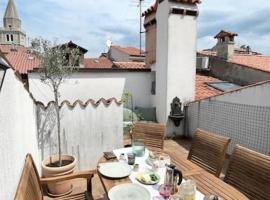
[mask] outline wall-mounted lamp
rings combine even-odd
[[[6,72],[6,71],[8,68],[8,67],[0,63],[0,92],[4,81],[4,80]]]

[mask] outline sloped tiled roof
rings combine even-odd
[[[151,14],[156,12],[158,7],[159,1],[160,0],[156,0],[154,5],[153,5],[144,12],[143,12],[142,16],[147,16]],[[175,2],[190,4],[194,4],[201,3],[201,1],[199,0],[170,0],[168,1]]]
[[[147,69],[145,66],[145,63],[143,62],[113,62],[117,68],[124,69]]]
[[[113,64],[108,58],[102,57],[98,58],[85,58],[84,61],[85,68],[94,69],[111,69],[113,66]]]
[[[35,68],[38,68],[40,64],[40,60],[35,57],[36,56],[31,55],[29,49],[25,47],[21,46],[17,46],[15,47],[11,45],[0,45],[0,50],[3,55],[14,69],[16,71],[20,74],[27,74],[27,73]]]
[[[143,51],[141,55],[140,50],[141,49],[139,49],[135,47],[126,47],[116,46],[112,46],[112,48],[116,48],[118,50],[127,54],[131,56],[145,56],[144,52]]]
[[[253,55],[237,54],[233,56],[233,57],[229,62],[237,64],[246,66],[247,67],[263,71],[268,72],[270,72],[270,56],[257,55]]]
[[[85,58],[84,61],[85,68],[90,69],[113,69],[118,70],[116,69],[138,70],[142,70],[149,69],[145,67],[145,63],[143,62],[134,62],[136,61],[129,62],[123,61],[125,62],[120,62],[112,61],[105,57],[101,57],[99,58]]]
[[[227,36],[231,37],[238,36],[238,34],[236,33],[223,30],[222,30],[213,38],[222,38]]]
[[[228,62],[244,66],[244,67],[248,67],[253,69],[262,71],[266,72],[270,72],[270,56],[265,55],[247,54],[240,53],[235,53],[234,55]],[[197,53],[200,55],[209,56],[217,56],[217,55],[216,51],[201,51]]]
[[[196,84],[195,95],[195,99],[198,100],[213,96],[223,93],[223,92],[207,85],[206,83],[217,82],[222,82],[222,81],[213,77],[209,76],[201,75],[197,74],[196,77]]]

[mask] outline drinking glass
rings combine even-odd
[[[167,166],[165,165],[170,165],[170,156],[167,154],[162,154],[159,158],[160,162],[160,166],[161,168]]]
[[[142,139],[134,139],[132,145],[132,150],[134,154],[138,157],[140,157],[144,156],[145,152],[145,147],[144,140]]]
[[[171,187],[164,184],[160,186],[159,189],[159,193],[165,200],[169,199],[169,198],[171,194]]]
[[[133,153],[129,153],[127,154],[128,160],[128,164],[130,165],[134,165],[135,163],[135,156],[137,156]]]
[[[195,200],[196,192],[196,183],[192,180],[187,180],[186,182],[181,184],[180,187],[180,198],[184,200]]]

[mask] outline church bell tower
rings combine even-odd
[[[16,45],[25,46],[26,44],[26,35],[21,29],[21,20],[20,18],[14,2],[14,0],[8,0],[8,2],[6,10],[4,15],[3,22],[4,27],[0,30],[0,44],[12,45]]]

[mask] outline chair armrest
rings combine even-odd
[[[57,182],[69,180],[81,178],[87,179],[91,179],[97,172],[97,170],[91,170],[89,171],[75,172],[71,174],[54,177],[46,178],[41,178],[40,181],[42,185],[48,184],[51,183],[55,183]]]

